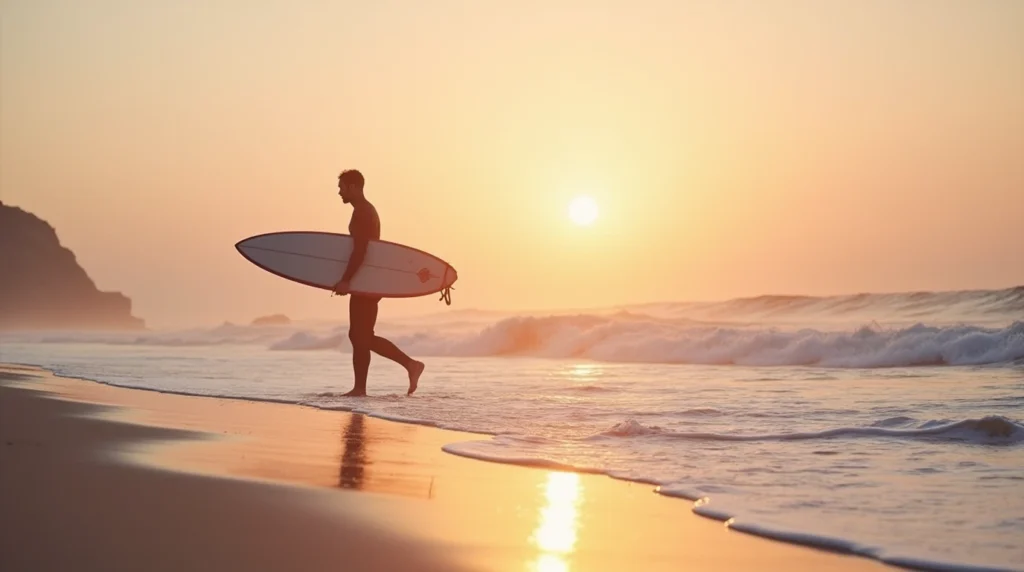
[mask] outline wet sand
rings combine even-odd
[[[545,572],[596,570],[879,570],[891,568],[867,559],[767,540],[727,529],[722,523],[693,515],[690,502],[657,496],[652,486],[615,480],[607,477],[488,463],[443,453],[441,445],[482,436],[291,405],[156,393],[58,377],[37,369],[0,365],[0,570],[534,570]]]

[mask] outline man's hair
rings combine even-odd
[[[364,186],[365,180],[361,172],[355,169],[343,170],[339,176],[339,181],[340,181],[348,185],[355,185],[358,189],[362,190]]]

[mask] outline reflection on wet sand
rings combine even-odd
[[[582,487],[577,473],[550,472],[547,477],[545,485],[545,503],[541,505],[538,524],[531,537],[531,542],[541,550],[532,568],[538,572],[568,572],[569,564],[567,557],[576,549],[579,507],[582,501]]]
[[[364,429],[365,415],[355,414],[350,416],[342,434],[342,451],[338,487],[359,490],[363,488],[367,463],[366,440]]]

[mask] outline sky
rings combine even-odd
[[[776,294],[826,294],[1005,287],[1024,284],[1024,4],[1015,0],[716,0],[400,1],[132,0],[0,0],[0,199],[48,220],[100,288],[131,296],[136,314],[155,327],[247,320],[278,311],[296,318],[344,319],[347,305],[323,291],[287,282],[248,263],[233,247],[246,236],[280,230],[346,231],[350,210],[335,194],[338,171],[358,167],[382,219],[382,238],[427,250],[452,264],[459,272],[450,309],[433,297],[384,301],[381,316],[480,308],[519,311]],[[600,211],[593,225],[579,226],[568,217],[568,204],[576,195],[592,196]]]

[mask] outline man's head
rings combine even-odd
[[[359,199],[363,198],[364,177],[358,170],[353,169],[343,171],[338,178],[339,195],[346,204]]]

